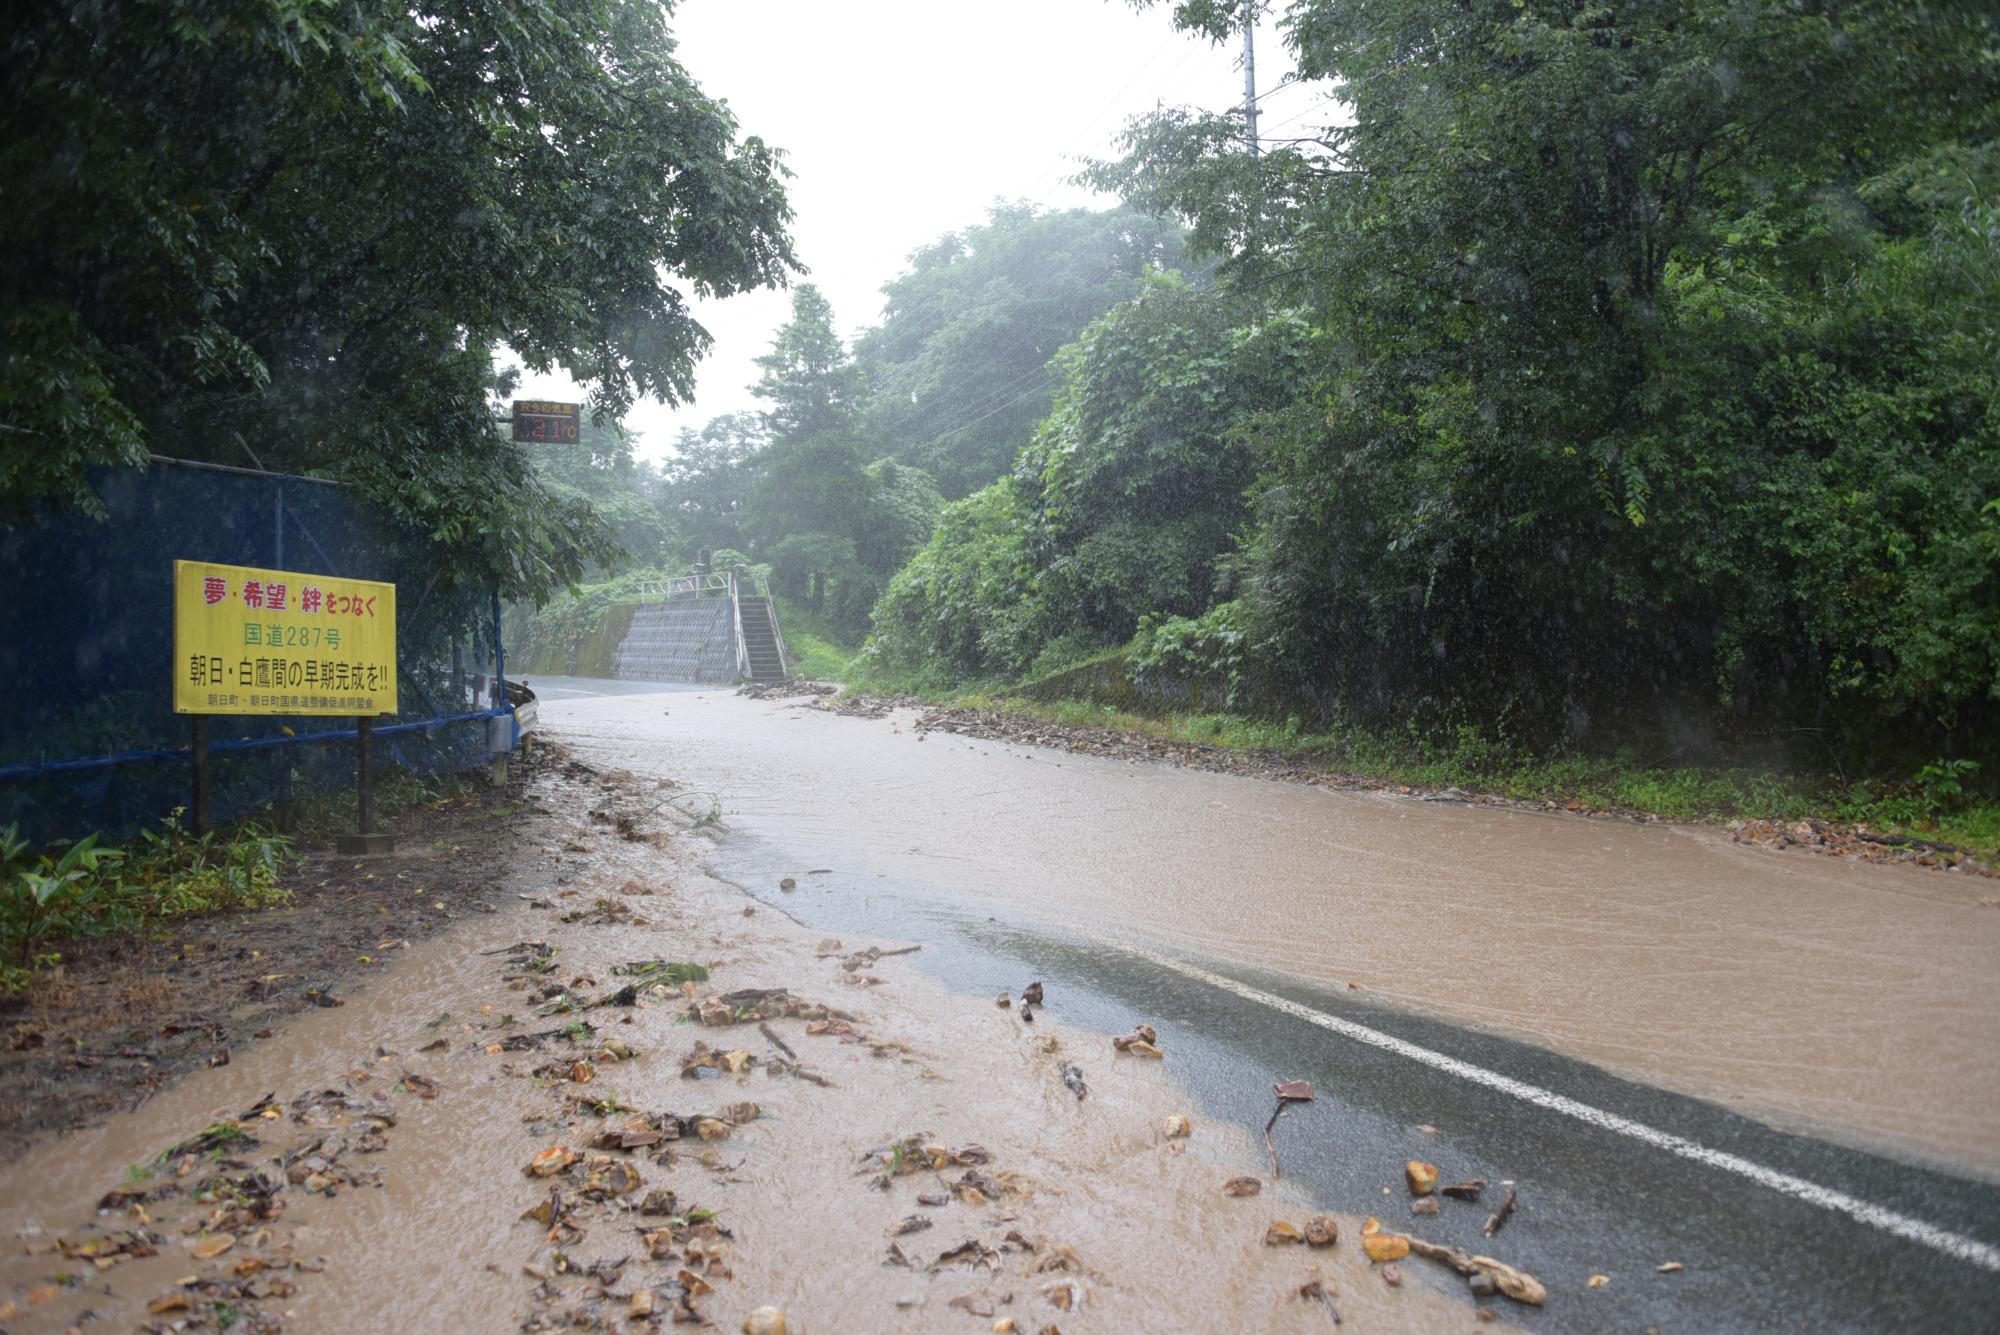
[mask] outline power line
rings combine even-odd
[[[1170,31],[1160,45],[1133,73],[1090,119],[1070,137],[1070,146],[1061,152],[1042,171],[1016,194],[1024,197],[1067,157],[1071,148],[1100,121],[1136,82],[1139,78],[1171,45],[1180,34]],[[1187,59],[1185,52],[1181,61],[1169,70],[1169,74]]]

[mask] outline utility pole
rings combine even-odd
[[[1243,0],[1243,52],[1242,61],[1244,72],[1244,111],[1249,148],[1253,156],[1260,155],[1254,48],[1255,0]]]

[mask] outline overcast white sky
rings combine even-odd
[[[681,60],[709,95],[727,101],[743,129],[786,151],[797,253],[831,301],[844,336],[879,320],[882,285],[903,271],[908,254],[945,232],[980,221],[997,198],[1027,198],[1052,207],[1109,207],[1114,201],[1063,183],[1081,157],[1106,156],[1126,120],[1161,103],[1219,109],[1242,100],[1238,45],[1224,49],[1173,33],[1165,6],[1137,12],[1122,0],[861,0],[681,0],[673,19]],[[790,293],[777,290],[695,306],[716,344],[700,369],[695,402],[676,407],[645,401],[628,418],[647,457],[660,457],[679,428],[754,406],[755,362],[789,314]],[[1315,111],[1325,86],[1277,88],[1291,70],[1269,21],[1257,40],[1258,82],[1264,132],[1296,133],[1332,113]],[[578,398],[565,378],[527,376],[522,397]]]

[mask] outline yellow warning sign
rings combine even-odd
[[[176,712],[191,714],[371,715],[397,712],[396,593],[394,584],[190,561],[175,561],[173,705]]]

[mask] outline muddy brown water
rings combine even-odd
[[[1283,972],[1549,1047],[1647,1083],[1719,1102],[1779,1127],[2000,1180],[1999,892],[1991,880],[1736,845],[1715,831],[1413,800],[1070,755],[936,732],[919,739],[910,715],[871,721],[713,692],[552,700],[542,716],[593,760],[712,789],[730,826],[832,865],[934,889],[937,905],[968,917],[1022,912],[1070,931]]]
[[[551,1266],[555,1249],[518,1216],[546,1193],[521,1168],[546,1144],[582,1145],[594,1123],[561,1126],[555,1112],[565,1088],[525,1078],[537,1054],[493,1055],[486,1045],[500,1035],[562,1022],[527,1019],[530,1001],[506,985],[495,946],[540,937],[557,945],[562,977],[606,978],[617,961],[658,956],[708,961],[718,989],[781,985],[849,1008],[864,1032],[904,1045],[886,1057],[782,1020],[775,1027],[834,1088],[758,1073],[708,1082],[681,1079],[676,1058],[701,1037],[771,1053],[751,1027],[697,1031],[670,1005],[589,1014],[644,1055],[601,1071],[588,1089],[642,1109],[694,1113],[755,1099],[765,1115],[720,1144],[714,1167],[684,1153],[671,1168],[638,1161],[647,1183],[715,1211],[732,1232],[731,1275],[700,1306],[726,1331],[764,1302],[784,1307],[795,1331],[985,1329],[947,1304],[966,1293],[984,1297],[1026,1329],[1319,1330],[1330,1325],[1296,1289],[1321,1266],[1350,1329],[1466,1330],[1472,1314],[1456,1276],[1412,1272],[1403,1289],[1389,1290],[1359,1255],[1359,1217],[1340,1216],[1346,1241],[1328,1253],[1262,1245],[1266,1223],[1309,1213],[1287,1182],[1245,1201],[1222,1194],[1221,1181],[1262,1167],[1261,1148],[1244,1129],[1197,1122],[1192,1140],[1168,1142],[1159,1129],[1166,1114],[1190,1111],[1170,1061],[1112,1060],[1101,1037],[1076,1035],[1052,1019],[1028,1028],[987,1001],[949,995],[889,958],[873,967],[883,986],[855,986],[811,934],[771,912],[745,918],[741,892],[699,874],[703,835],[681,832],[669,850],[617,841],[584,814],[603,794],[570,792],[501,888],[523,896],[575,892],[552,910],[518,906],[413,946],[390,970],[351,990],[345,1006],[300,1015],[223,1067],[197,1073],[102,1126],[77,1130],[0,1170],[0,1236],[31,1245],[132,1223],[94,1211],[99,1197],[178,1140],[275,1092],[280,1101],[336,1085],[388,1094],[398,1117],[385,1151],[346,1162],[383,1173],[383,1183],[324,1199],[294,1190],[265,1247],[249,1236],[217,1260],[195,1261],[187,1210],[155,1206],[164,1253],[103,1271],[11,1244],[0,1257],[0,1302],[21,1308],[0,1329],[135,1328],[148,1301],[192,1275],[221,1275],[243,1255],[287,1248],[325,1267],[295,1277],[298,1293],[264,1306],[292,1331],[508,1331],[532,1310],[524,1265]],[[919,1175],[876,1193],[858,1169],[865,1151],[916,1130],[993,1150],[992,1173],[1019,1176],[1024,1191],[977,1209],[958,1202],[934,1211],[935,1226],[899,1241],[920,1266],[971,1236],[995,1243],[1008,1228],[1076,1250],[1082,1270],[1033,1274],[1028,1257],[1011,1256],[999,1274],[954,1268],[935,1275],[882,1264],[889,1225],[919,1210],[914,1193],[940,1185]],[[644,1262],[632,1216],[608,1209],[589,1218],[591,1237],[567,1250],[581,1260],[632,1257],[625,1283],[667,1284],[677,1266]],[[556,915],[634,880],[661,893],[622,899],[646,924],[561,924]],[[1054,1067],[1086,1046],[1091,1096],[1079,1104]],[[244,1159],[257,1162],[298,1134],[284,1119]],[[392,1090],[405,1070],[437,1082],[434,1101]],[[1075,1282],[1083,1305],[1067,1314],[1050,1305],[1051,1288]],[[28,1295],[63,1272],[85,1278],[36,1303]],[[450,1051],[418,1051],[442,1034]]]

